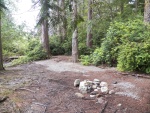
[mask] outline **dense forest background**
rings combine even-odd
[[[12,11],[16,10],[14,2],[15,1],[9,0],[9,2],[4,0],[0,0],[0,12],[1,16],[0,20],[1,22],[0,27],[1,25],[0,43],[2,43],[2,47],[0,45],[0,50],[2,49],[3,53],[0,51],[1,54],[0,59],[1,57],[0,64],[1,64],[0,69],[3,69],[3,63],[1,62],[9,60],[10,57],[14,56],[18,56],[20,58],[12,61],[13,65],[24,63],[36,60],[51,58],[52,55],[72,55],[73,62],[81,61],[82,65],[96,65],[96,66],[104,64],[108,66],[116,66],[119,70],[124,71],[138,71],[146,73],[150,73],[150,28],[149,24],[150,20],[150,0],[84,0],[32,0],[34,7],[40,8],[38,17],[37,18],[37,25],[34,31],[25,31],[26,25],[24,24],[20,25],[16,25],[12,16]],[[3,56],[3,61],[2,60],[2,54]]]

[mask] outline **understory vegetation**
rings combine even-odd
[[[96,65],[96,66],[104,64],[108,66],[115,66],[118,70],[123,71],[138,71],[146,73],[150,73],[150,26],[145,24],[143,21],[144,15],[144,1],[139,0],[138,6],[132,5],[128,3],[128,0],[124,0],[121,3],[120,0],[115,0],[115,2],[111,3],[96,1],[90,6],[93,12],[92,20],[88,20],[88,1],[78,3],[78,16],[76,21],[78,28],[78,39],[79,61],[84,65]],[[47,54],[43,47],[41,39],[41,27],[37,26],[37,30],[35,31],[27,30],[26,24],[16,25],[13,19],[10,15],[6,13],[6,15],[2,15],[2,40],[3,58],[5,62],[10,57],[19,56],[19,58],[12,61],[13,65],[25,63],[37,60],[42,60],[48,58]],[[68,6],[68,2],[66,0],[64,10],[66,15],[61,19],[59,19],[63,16],[64,12],[55,8],[51,9],[54,13],[60,12],[58,19],[55,14],[49,19],[50,23],[49,24],[50,28],[56,32],[50,33],[49,40],[49,47],[51,56],[56,55],[71,55],[72,51],[72,38],[73,30],[72,11],[69,11]],[[92,34],[92,47],[88,47],[86,44],[87,33],[91,30]],[[66,33],[64,37],[64,29],[65,27]],[[57,5],[57,3],[53,3],[56,5]],[[124,3],[121,5],[119,4]]]
[[[107,64],[110,66],[117,66],[118,69],[122,71],[139,71],[143,72],[150,73],[150,31],[150,26],[145,26],[143,22],[141,17],[136,17],[136,19],[129,19],[125,21],[116,21],[116,20],[110,24],[109,29],[108,29],[106,34],[106,38],[104,38],[100,47],[95,49],[93,53],[89,55],[83,55],[81,56],[81,60],[82,64],[87,65],[93,64],[94,65]]]

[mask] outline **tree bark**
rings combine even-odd
[[[2,50],[2,46],[1,33],[1,11],[0,14],[0,70],[4,70],[3,63],[3,59]]]
[[[149,24],[150,22],[150,0],[145,0],[145,4],[144,15],[144,22],[145,24]]]
[[[87,38],[86,43],[87,47],[91,48],[92,46],[92,29],[93,28],[89,27],[87,29]],[[92,9],[91,4],[92,6],[92,0],[89,0],[88,7],[88,21],[91,22],[92,20]]]
[[[63,19],[62,32],[63,35],[62,36],[63,41],[66,39],[67,35],[67,22],[65,18],[66,13],[65,8],[65,0],[61,0],[61,4],[62,12]]]
[[[41,35],[42,38],[41,39],[42,45],[44,49],[47,53],[48,58],[50,58],[51,54],[50,53],[49,41],[48,28],[48,21],[46,20],[45,19],[42,23],[42,37]]]
[[[58,33],[58,36],[60,40],[60,43],[64,42],[63,41],[62,35],[61,24],[58,24],[58,29],[57,27],[58,31],[57,29]],[[60,22],[60,11],[58,9],[57,12],[58,19]],[[60,0],[57,0],[57,4],[60,8],[61,7]]]
[[[73,25],[73,29],[74,33],[73,31],[72,42],[72,58],[73,62],[77,62],[78,60],[78,36],[77,23],[77,0],[73,0],[73,23],[74,21]]]

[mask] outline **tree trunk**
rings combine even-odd
[[[61,0],[61,4],[62,12],[63,19],[62,32],[63,36],[62,37],[63,41],[66,39],[67,35],[67,22],[65,18],[66,13],[65,10],[65,0]]]
[[[57,29],[58,35],[59,38],[61,43],[63,42],[62,35],[61,24],[58,24],[58,29],[57,27],[58,31]],[[60,11],[58,9],[57,12],[58,19],[60,22]],[[57,0],[57,4],[60,8],[61,3],[60,5],[60,0]]]
[[[74,21],[73,25],[74,23],[73,27],[74,33],[73,31],[72,42],[72,58],[73,62],[77,62],[78,60],[78,37],[77,24],[77,0],[73,0],[73,23]]]
[[[49,41],[48,28],[48,21],[46,20],[45,19],[42,23],[42,38],[41,39],[42,45],[44,49],[47,53],[48,58],[50,58],[51,54],[50,53]]]
[[[150,22],[150,0],[145,0],[145,4],[144,15],[144,22],[145,24],[149,24]]]
[[[3,59],[2,50],[2,46],[1,33],[1,11],[0,14],[0,70],[4,70],[3,63]]]
[[[87,47],[90,47],[91,49],[92,45],[92,27],[88,27],[87,30],[87,38],[86,43]],[[88,7],[88,21],[91,22],[92,20],[92,9],[91,4],[92,6],[92,0],[89,0]]]

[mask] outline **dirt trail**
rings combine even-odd
[[[92,66],[83,66],[78,63],[70,63],[70,57],[66,56],[58,56],[49,60],[39,61],[14,67],[9,67],[4,71],[0,72],[0,97],[6,96],[6,95],[10,97],[4,102],[0,104],[0,113],[8,112],[9,113],[20,113],[18,112],[25,113],[99,113],[103,109],[104,105],[102,104],[98,104],[93,100],[85,100],[77,98],[75,95],[76,92],[79,92],[78,88],[74,87],[73,84],[74,80],[78,78],[82,80],[88,79],[92,80],[95,78],[108,82],[109,88],[115,90],[115,94],[111,95],[105,95],[104,97],[108,104],[105,110],[105,113],[143,113],[150,112],[150,79],[139,78],[128,75],[127,77],[123,75],[114,68],[104,68],[104,69]],[[121,107],[117,107],[118,104],[121,104]],[[118,84],[114,84],[115,81]]]

